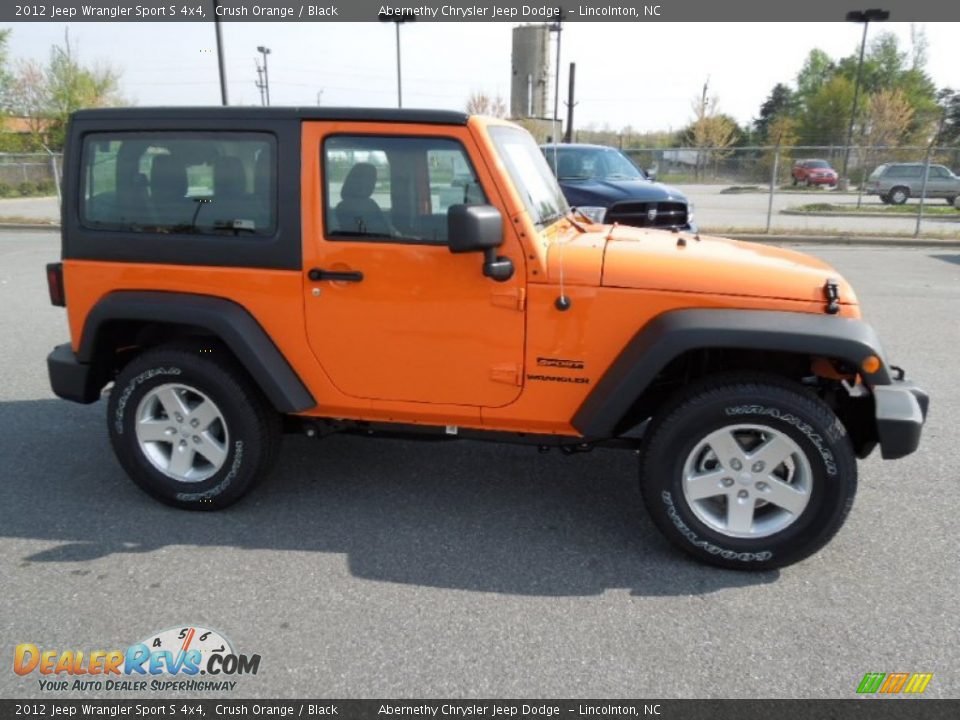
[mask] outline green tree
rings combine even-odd
[[[44,65],[31,61],[22,62],[17,65],[13,74],[5,104],[10,113],[26,119],[34,144],[56,149],[63,147],[67,122],[71,113],[82,108],[113,106],[123,104],[123,100],[119,93],[119,73],[110,66],[89,67],[82,64],[67,35],[63,44],[53,46],[48,64]]]
[[[854,90],[853,83],[842,75],[837,75],[826,82],[813,94],[806,99],[798,125],[797,134],[799,142],[806,145],[840,145],[846,141],[846,133],[853,101]]]
[[[945,88],[938,93],[939,106],[944,118],[944,123],[940,138],[941,144],[960,147],[960,91],[955,91],[949,88]]]
[[[777,119],[783,117],[788,117],[796,111],[797,105],[797,100],[794,93],[786,84],[779,83],[774,86],[770,94],[761,106],[758,117],[753,123],[754,132],[760,142],[768,142],[771,136],[769,131],[772,123]]]
[[[819,49],[812,49],[797,76],[797,98],[801,103],[805,103],[820,91],[823,86],[832,79],[836,72],[836,65],[826,52]]]

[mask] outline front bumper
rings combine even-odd
[[[59,397],[68,400],[85,404],[89,404],[98,401],[103,384],[93,365],[79,362],[69,343],[56,347],[47,357],[48,372],[52,390]]]
[[[874,399],[877,432],[882,458],[887,459],[901,458],[914,452],[918,447],[929,404],[929,397],[925,392],[910,382],[903,380],[895,380],[889,385],[877,385],[872,388]]]

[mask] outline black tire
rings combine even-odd
[[[178,344],[161,346],[146,351],[131,361],[117,376],[108,404],[108,427],[115,454],[127,474],[141,489],[162,502],[175,507],[194,510],[216,510],[232,505],[268,474],[277,456],[281,435],[280,417],[243,370],[223,347],[217,344]],[[162,472],[148,456],[137,437],[135,424],[139,407],[146,396],[163,385],[172,383],[194,389],[213,402],[223,419],[217,429],[224,429],[225,460],[211,477],[189,482],[178,480]],[[180,435],[172,435],[179,442]]]
[[[951,207],[954,207],[958,196],[950,196],[945,198],[947,205]]]
[[[794,175],[792,178],[792,183],[794,187],[796,187],[798,183],[798,178]]]
[[[678,393],[651,422],[641,455],[641,493],[654,523],[675,546],[708,564],[740,570],[769,570],[798,562],[819,550],[837,533],[852,507],[857,485],[856,457],[844,427],[827,405],[798,385],[772,375],[728,373],[707,378]],[[684,465],[709,434],[729,426],[762,426],[788,438],[806,459],[809,469],[809,492],[805,507],[795,516],[750,495],[751,515],[774,512],[791,522],[784,529],[762,537],[737,537],[719,531],[699,517],[684,492]],[[741,479],[724,478],[717,483],[732,483],[731,493],[739,491]],[[761,494],[751,486],[748,492]],[[718,468],[724,475],[728,469]]]
[[[889,196],[887,195],[882,194],[878,196],[880,200],[883,204],[890,204],[891,200]]]
[[[888,196],[892,205],[902,205],[907,202],[911,194],[909,188],[900,186],[898,186],[891,189]]]

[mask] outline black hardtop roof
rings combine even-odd
[[[469,117],[468,113],[445,110],[308,106],[290,107],[223,106],[165,107],[137,107],[85,109],[74,112],[72,117],[77,120],[109,120],[162,119],[180,120],[201,119],[214,120],[220,118],[227,120],[279,120],[283,119],[357,121],[437,124],[450,125],[465,125]]]

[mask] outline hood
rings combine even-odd
[[[829,278],[837,282],[840,301],[846,305],[857,305],[857,299],[852,287],[828,264],[811,256],[788,249],[703,235],[698,242],[692,234],[619,226],[585,233],[567,243],[563,253],[567,277],[573,282],[594,280],[601,286],[718,295],[760,297],[823,303],[824,285]],[[557,280],[560,254],[553,243],[549,256],[550,279]],[[677,246],[680,237],[686,240],[686,245]]]
[[[643,202],[662,202],[673,201],[687,203],[687,198],[683,193],[673,187],[640,179],[611,180],[589,179],[564,179],[559,182],[566,198],[571,205],[592,206],[607,206],[613,203],[628,200]]]

